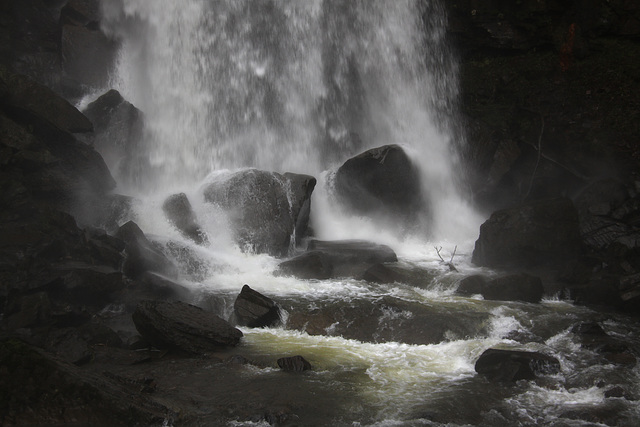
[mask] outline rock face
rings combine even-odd
[[[142,112],[122,97],[118,91],[110,90],[88,105],[84,112],[94,125],[94,133],[91,141],[96,150],[104,157],[105,161],[121,183],[135,188],[139,183],[140,177],[149,166],[148,161],[143,154],[143,142],[144,118]]]
[[[399,145],[388,145],[369,150],[357,156],[346,161],[337,171],[335,175],[335,192],[342,205],[355,214],[367,216],[375,219],[390,220],[405,227],[408,223],[409,227],[418,223],[426,214],[419,171]]]
[[[562,263],[577,258],[581,250],[578,218],[576,210],[568,199],[552,199],[533,202],[494,212],[491,216],[480,228],[480,235],[475,244],[472,262],[478,265],[500,268],[518,266],[526,267],[547,266],[557,266]]]
[[[388,246],[360,240],[328,241],[311,240],[308,245],[307,252],[281,263],[278,270],[279,274],[290,275],[305,279],[323,279],[343,277],[360,277],[371,267],[376,264],[397,261],[397,257],[394,251]]]
[[[534,379],[539,375],[554,374],[560,372],[560,363],[556,358],[537,352],[532,352],[496,349],[488,349],[480,356],[475,365],[475,371],[480,374],[495,382],[511,382],[521,380],[530,380]]]
[[[307,226],[311,194],[316,184],[315,178],[306,175],[288,174],[284,175],[253,169],[248,169],[227,176],[207,186],[204,190],[204,196],[206,201],[217,205],[227,212],[235,233],[236,240],[241,247],[248,251],[259,253],[266,253],[276,256],[286,256],[295,241],[295,237],[303,234]]]
[[[190,353],[199,354],[218,350],[223,347],[237,345],[243,335],[238,329],[234,328],[225,321],[217,316],[192,305],[180,302],[143,301],[138,306],[133,315],[133,320],[140,334],[150,343],[160,348],[178,349]]]
[[[187,197],[183,192],[169,196],[163,203],[162,208],[166,216],[172,224],[182,232],[182,234],[199,244],[205,244],[208,240],[204,232],[198,224],[196,216]]]
[[[248,285],[244,285],[240,293],[234,303],[234,319],[236,324],[242,326],[257,327],[274,326],[280,322],[280,309],[274,301],[267,297],[252,289]]]

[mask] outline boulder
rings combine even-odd
[[[108,82],[109,75],[114,65],[117,52],[118,43],[108,38],[98,27],[70,25],[63,25],[61,32],[61,48],[63,72],[68,85],[85,89],[104,87]]]
[[[93,129],[92,122],[67,101],[48,88],[25,76],[3,72],[0,76],[0,85],[2,96],[1,106],[6,109],[10,109],[15,114],[21,116],[30,116],[49,123],[63,131],[74,133],[81,132],[91,132]]]
[[[289,357],[284,357],[277,360],[278,365],[283,371],[294,372],[300,372],[313,369],[310,363],[300,355]]]
[[[541,279],[537,277],[526,274],[514,274],[500,277],[487,282],[482,289],[482,295],[487,300],[510,301],[521,301],[533,303],[538,303],[541,301],[544,291]]]
[[[256,327],[268,327],[277,325],[280,321],[280,309],[274,301],[267,297],[252,289],[248,285],[244,285],[240,293],[234,303],[234,319],[236,324],[241,326]]]
[[[314,309],[302,308],[297,304],[287,305],[287,301],[279,301],[289,314],[286,323],[286,328],[305,332],[311,335],[339,336],[344,338],[373,343],[396,342],[414,345],[427,345],[470,336],[478,336],[487,334],[486,325],[490,314],[472,311],[465,307],[426,305],[419,302],[405,301],[399,298],[386,296],[373,300],[365,298],[341,300],[313,301]]]
[[[346,161],[335,173],[334,189],[337,197],[341,204],[354,214],[366,216],[378,220],[390,220],[397,224],[401,224],[401,228],[410,227],[417,224],[426,213],[426,203],[423,196],[420,174],[417,168],[401,147],[397,145],[387,145],[369,150]]]
[[[602,327],[596,322],[583,322],[573,326],[571,332],[577,336],[582,346],[583,347],[601,354],[608,361],[620,365],[636,365],[636,359],[634,350],[626,343],[606,333]]]
[[[274,256],[284,256],[288,254],[291,247],[295,246],[298,233],[306,228],[311,194],[316,182],[314,178],[304,175],[289,174],[285,175],[253,169],[248,169],[224,176],[207,186],[204,190],[205,201],[217,205],[227,212],[238,244],[245,250],[258,253],[267,253]]]
[[[555,374],[560,372],[560,364],[557,358],[537,352],[495,349],[488,349],[480,356],[475,365],[475,371],[484,376],[493,382],[512,382],[520,380],[532,380],[541,375]]]
[[[109,167],[123,184],[134,186],[138,183],[139,177],[145,171],[140,169],[141,165],[145,165],[147,161],[143,146],[144,128],[144,118],[143,113],[130,103],[124,99],[118,91],[112,89],[102,95],[86,107],[84,114],[92,121],[94,128],[94,134],[91,140],[96,150],[101,153]]]
[[[135,279],[140,277],[144,273],[148,271],[157,272],[169,277],[176,277],[177,268],[168,260],[164,254],[156,249],[146,237],[140,228],[132,221],[128,221],[119,228],[115,236],[126,243],[126,252],[127,256],[123,268],[124,273],[128,276]]]
[[[205,233],[200,227],[197,222],[197,218],[185,193],[178,193],[168,197],[164,202],[162,206],[163,211],[168,220],[185,236],[190,239],[199,244],[205,244],[208,240]]]
[[[307,279],[322,279],[344,277],[360,278],[371,267],[376,264],[390,262],[397,262],[397,257],[394,251],[388,246],[360,240],[327,241],[311,240],[308,245],[308,251],[287,261],[282,262],[278,268],[278,274],[294,276]]]
[[[478,275],[473,275],[464,278],[461,280],[456,291],[458,294],[467,296],[474,295],[482,294],[484,290],[487,280],[484,276]]]
[[[531,202],[495,212],[491,216],[480,228],[480,236],[476,242],[472,258],[472,262],[478,265],[496,268],[521,267],[557,267],[570,260],[576,259],[581,251],[581,244],[577,211],[569,199],[557,198]]]
[[[198,307],[181,302],[141,301],[133,315],[133,320],[138,331],[149,343],[160,348],[176,349],[195,354],[199,354],[218,350],[224,347],[237,345],[243,335],[241,331],[235,328],[219,317]]]

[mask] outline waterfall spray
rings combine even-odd
[[[281,172],[286,171],[318,175],[366,149],[391,143],[403,146],[421,170],[424,188],[435,215],[430,232],[438,237],[473,237],[479,221],[460,193],[458,176],[463,175],[456,155],[449,107],[457,95],[455,61],[450,60],[444,38],[446,18],[437,1],[349,1],[327,0],[292,1],[215,1],[132,0],[103,3],[105,31],[123,42],[112,85],[146,114],[145,144],[151,168],[140,171],[147,188],[165,189],[171,186],[196,184],[214,170],[250,167]]]

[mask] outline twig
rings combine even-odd
[[[436,251],[438,256],[443,264],[447,265],[449,267],[450,271],[458,271],[456,267],[453,264],[453,259],[455,255],[455,253],[457,249],[457,244],[454,249],[453,253],[449,262],[445,261],[441,255],[440,252],[442,249],[442,247],[439,248],[434,246],[434,248]]]

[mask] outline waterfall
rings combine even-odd
[[[213,2],[198,0],[122,0],[103,3],[104,30],[123,42],[112,85],[146,114],[145,146],[152,169],[139,171],[146,186],[159,189],[197,183],[214,170],[249,167],[282,172],[286,171],[315,175],[338,166],[348,158],[367,149],[391,143],[403,146],[420,166],[428,198],[433,201],[435,229],[440,231],[440,238],[462,231],[464,237],[474,236],[479,221],[458,188],[462,173],[454,148],[451,107],[457,95],[456,69],[444,42],[446,17],[437,0],[304,0],[222,0]]]

